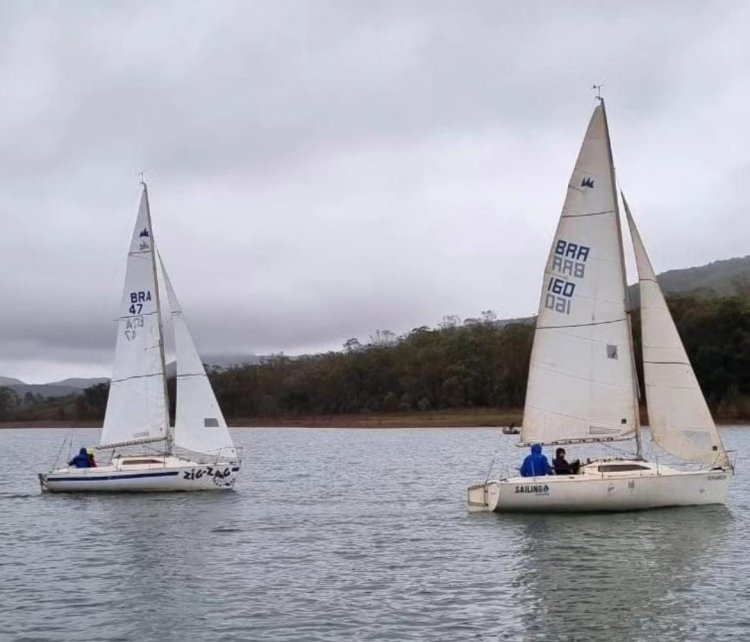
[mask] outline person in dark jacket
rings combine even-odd
[[[545,455],[542,454],[542,446],[539,444],[533,444],[531,447],[531,453],[527,455],[523,462],[520,471],[522,477],[530,477],[550,475],[555,474],[549,463]]]
[[[73,466],[77,468],[86,468],[90,467],[89,457],[86,448],[82,447],[77,455],[71,460],[68,463],[69,466]]]
[[[553,463],[555,474],[560,475],[565,475],[578,474],[580,467],[580,463],[579,459],[569,464],[565,458],[566,452],[564,448],[560,447],[556,449],[555,456]]]

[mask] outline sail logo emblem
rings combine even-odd
[[[582,187],[594,188],[594,180],[590,177],[586,177],[582,180],[581,184],[581,188]]]
[[[140,242],[139,247],[139,251],[144,251],[150,249],[150,245],[146,239],[149,239],[150,235],[147,227],[142,230],[138,235],[140,239],[145,239]]]

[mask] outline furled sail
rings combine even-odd
[[[159,439],[166,439],[169,425],[164,374],[163,346],[156,280],[153,233],[150,219],[147,190],[144,186],[136,223],[129,249],[124,288],[119,317],[113,370],[101,439],[101,445]]]
[[[622,196],[633,242],[639,278],[644,374],[650,429],[655,442],[667,451],[683,459],[703,464],[723,466],[728,464],[727,455],[661,290],[626,201]]]
[[[176,359],[176,411],[174,433],[174,445],[198,453],[217,455],[234,459],[237,455],[227,425],[189,331],[173,287],[162,262],[161,267],[168,298],[174,335]]]
[[[582,441],[600,441],[633,438],[637,429],[637,395],[634,376],[630,327],[627,313],[622,244],[614,185],[610,145],[604,105],[600,103],[594,110],[569,184],[562,212],[546,265],[531,358],[521,439],[521,443],[558,443]]]

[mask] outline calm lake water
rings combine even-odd
[[[243,470],[234,493],[154,495],[40,495],[36,472],[50,468],[66,430],[0,430],[0,641],[25,641],[342,640],[742,640],[750,629],[750,526],[748,472],[741,457],[750,455],[750,428],[723,428],[724,441],[741,453],[728,507],[703,507],[583,516],[507,516],[466,513],[465,486],[484,477],[493,455],[508,451],[511,438],[489,429],[346,430],[342,429],[236,429],[235,440],[245,448]],[[74,446],[98,441],[98,430],[79,430]]]

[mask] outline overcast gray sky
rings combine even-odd
[[[750,2],[393,1],[29,2],[0,2],[0,210],[4,235],[0,280],[3,304],[0,340],[0,374],[38,383],[70,376],[109,376],[127,249],[139,201],[138,170],[144,170],[149,184],[155,235],[201,353],[297,353],[338,348],[351,336],[364,341],[377,329],[404,333],[419,325],[436,326],[446,314],[473,317],[490,308],[502,318],[535,314],[543,268],[570,174],[594,102],[591,84],[604,83],[618,178],[627,195],[657,272],[750,253],[747,202]]]

